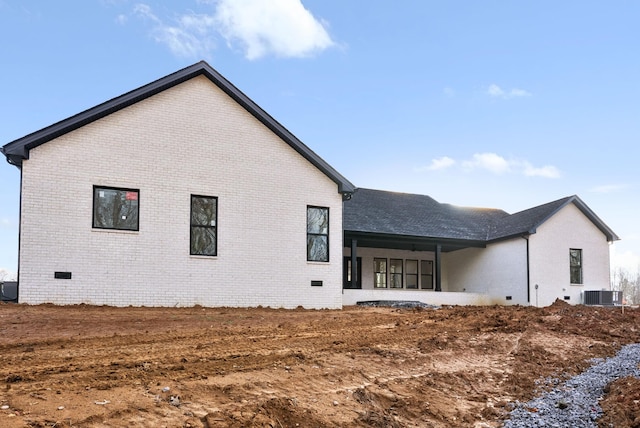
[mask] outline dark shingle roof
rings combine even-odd
[[[6,156],[8,162],[21,168],[23,159],[28,159],[30,150],[76,129],[159,93],[174,86],[200,75],[205,76],[279,137],[337,184],[339,192],[347,195],[355,191],[355,186],[351,183],[254,102],[208,64],[201,61],[132,91],[14,141],[0,147],[0,152]]]
[[[344,203],[344,212],[343,227],[346,233],[352,232],[432,238],[491,242],[512,237],[535,233],[537,227],[569,203],[574,203],[605,235],[610,242],[620,238],[605,224],[576,196],[567,197],[510,215],[505,211],[497,209],[462,207],[440,203],[428,196],[367,189],[359,189],[353,195],[351,200]]]
[[[505,211],[495,209],[467,208],[440,203],[428,196],[359,188],[350,201],[345,202],[343,226],[345,231],[364,232],[434,238],[477,240],[485,241],[487,237],[487,224],[508,215]]]

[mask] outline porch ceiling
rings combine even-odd
[[[415,251],[436,251],[436,246],[441,245],[441,252],[449,252],[467,248],[485,248],[487,244],[483,241],[449,239],[445,238],[382,234],[366,232],[344,231],[344,247],[351,247],[353,239],[357,240],[357,247],[395,249]]]

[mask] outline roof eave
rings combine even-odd
[[[204,75],[257,119],[333,181],[337,184],[339,193],[345,197],[354,192],[356,188],[352,183],[339,173],[236,87],[204,61],[201,61],[113,99],[11,142],[1,148],[9,163],[20,167],[23,160],[28,159],[30,150],[38,146],[129,106],[193,78],[199,75]]]

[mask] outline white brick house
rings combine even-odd
[[[21,171],[21,196],[19,270],[19,303],[91,304],[121,306],[202,306],[338,308],[365,300],[413,300],[436,304],[514,304],[549,305],[557,298],[580,304],[585,290],[609,289],[609,243],[620,238],[575,195],[511,215],[499,209],[462,208],[436,202],[427,196],[357,188],[206,63],[201,62],[3,146],[0,152]]]
[[[19,275],[19,302],[32,303],[165,306],[255,306],[325,308],[341,308],[342,242],[342,201],[355,187],[203,61],[136,90],[4,146],[3,151],[9,161],[22,169]]]

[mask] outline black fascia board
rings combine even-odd
[[[345,230],[343,238],[345,245],[353,239],[357,240],[359,246],[367,247],[367,243],[371,243],[378,248],[393,248],[394,244],[405,248],[413,244],[418,245],[426,245],[430,246],[441,245],[449,251],[466,248],[486,248],[486,241],[480,240],[471,240],[447,238],[403,235],[385,234],[371,232],[353,231]]]
[[[8,162],[20,168],[23,160],[29,158],[29,151],[38,146],[88,124],[200,75],[204,75],[264,125],[338,185],[338,191],[344,195],[352,194],[356,188],[352,183],[339,173],[325,161],[230,82],[203,60],[190,66],[75,115],[35,132],[4,145],[0,150],[6,157]]]

